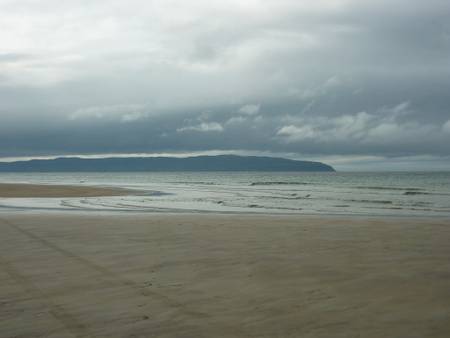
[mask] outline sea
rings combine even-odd
[[[129,172],[104,173],[106,172],[71,173],[0,173],[0,183],[65,184],[87,186],[116,187],[140,190],[139,194],[127,196],[79,198],[0,198],[0,211],[49,211],[115,212],[222,213],[332,215],[450,217],[450,172],[328,172],[324,173],[284,172],[150,172],[143,173]]]

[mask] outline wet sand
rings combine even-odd
[[[0,213],[0,337],[292,337],[385,337],[400,338],[449,337],[450,331],[450,220],[428,219],[366,219],[362,218],[257,216],[130,214],[28,214]]]
[[[44,197],[48,198],[55,197],[90,197],[111,196],[115,196],[135,194],[140,192],[117,188],[98,187],[86,186],[55,185],[20,184],[0,183],[0,198],[16,198],[29,197],[27,198]]]

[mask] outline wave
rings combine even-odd
[[[204,185],[220,185],[217,183],[212,182],[196,181],[173,181],[175,182],[170,182],[168,183],[175,184],[187,184]]]
[[[354,188],[359,189],[378,190],[384,190],[403,191],[405,190],[410,191],[422,191],[425,189],[417,188],[398,187],[394,187],[376,186],[357,186]]]
[[[407,191],[402,194],[404,195],[431,195],[431,193],[419,191]]]
[[[352,199],[350,200],[343,200],[346,202],[366,203],[384,204],[393,204],[393,201],[387,200],[368,200],[364,199],[360,200]]]
[[[429,195],[446,196],[450,196],[450,194],[448,193],[430,192],[425,192],[411,191],[407,191],[402,195]]]
[[[259,196],[259,198],[264,199],[271,199],[290,200],[296,200],[309,199],[311,198],[311,194],[303,195],[305,196],[300,196],[297,194],[292,194],[288,196]]]
[[[304,209],[300,208],[287,207],[273,206],[266,206],[255,204],[250,204],[245,207],[250,208],[252,208],[250,209],[257,208],[264,209],[283,210],[296,211],[300,211]]]
[[[319,184],[304,182],[298,182],[280,181],[275,181],[277,182],[272,181],[268,181],[266,182],[254,182],[250,183],[250,186],[256,186],[275,185],[314,185],[319,185]]]

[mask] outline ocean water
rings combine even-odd
[[[126,212],[215,212],[287,214],[372,215],[401,216],[433,216],[450,217],[450,172],[437,172],[315,173],[231,172],[196,172],[140,173],[129,172],[115,173],[0,173],[0,182],[89,185],[99,186],[120,187],[142,190],[144,194],[131,196],[83,198],[0,198],[0,211],[23,210],[121,211]]]

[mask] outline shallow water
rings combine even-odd
[[[114,186],[144,190],[148,192],[143,196],[131,196],[88,198],[54,198],[0,199],[0,210],[46,210],[51,209],[68,210],[142,211],[176,212],[180,211],[217,212],[324,214],[363,215],[418,216],[450,216],[450,172],[445,172],[327,173],[220,172],[130,173],[96,173],[0,173],[0,182],[9,182]]]

